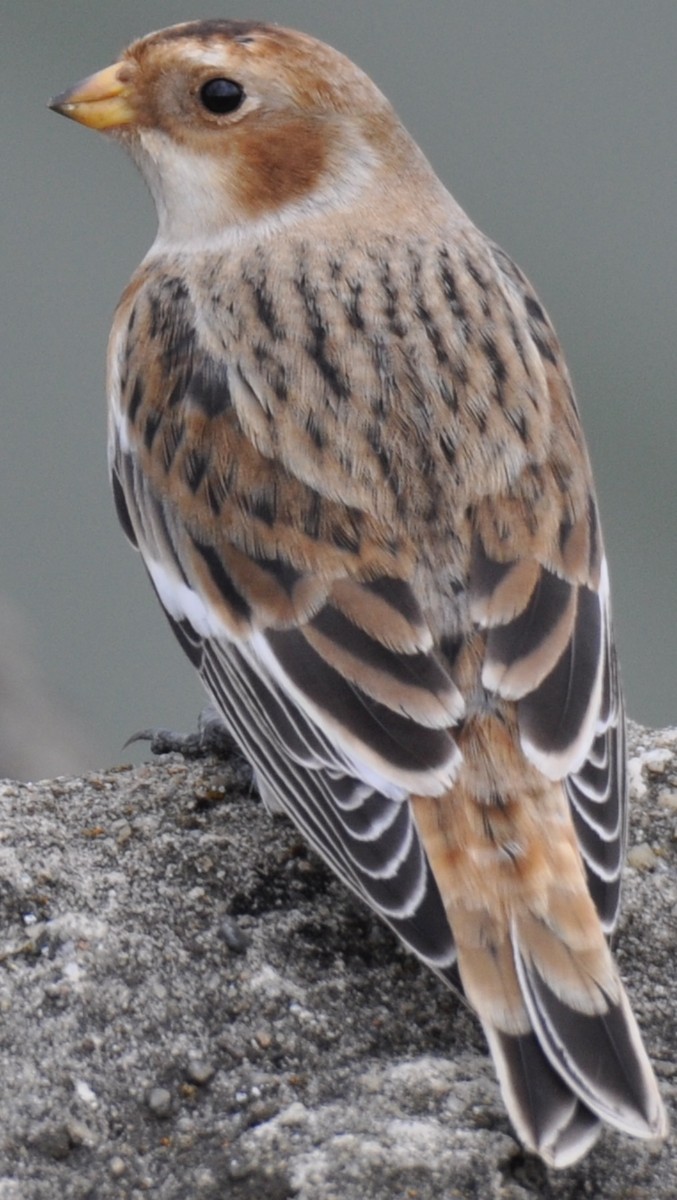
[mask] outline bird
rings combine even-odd
[[[219,716],[250,762],[266,807],[286,813],[335,872],[446,983],[458,978],[484,1029],[509,1117],[523,1146],[553,1168],[568,1168],[589,1150],[605,1125],[637,1138],[663,1139],[668,1125],[654,1075],[608,942],[618,917],[627,831],[625,717],[610,613],[609,578],[589,457],[569,374],[551,321],[523,271],[464,214],[373,80],[343,54],[307,34],[257,21],[209,20],[184,23],[137,39],[116,62],[51,100],[52,109],[123,144],[140,170],[157,207],[158,236],[118,302],[108,352],[109,466],[117,514],[181,646],[199,673]]]

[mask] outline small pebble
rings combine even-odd
[[[197,1173],[195,1179],[196,1187],[200,1190],[204,1190],[215,1187],[216,1181],[215,1176],[209,1168],[202,1168]]]
[[[224,916],[221,921],[220,926],[220,934],[228,947],[234,954],[244,954],[248,948],[249,940],[236,921],[231,916]]]
[[[648,773],[652,775],[664,775],[673,760],[674,756],[670,750],[657,748],[643,756],[643,764]]]
[[[192,1082],[199,1086],[206,1084],[213,1076],[215,1072],[215,1067],[210,1063],[202,1059],[195,1058],[190,1060],[186,1072],[187,1078]]]
[[[637,870],[649,870],[656,866],[658,860],[656,855],[649,844],[645,842],[631,847],[628,852],[627,859],[628,865]]]
[[[115,821],[113,826],[116,842],[119,847],[123,847],[129,843],[133,835],[133,831],[131,825],[125,820]]]
[[[95,1108],[98,1106],[98,1101],[95,1093],[86,1081],[82,1080],[77,1080],[75,1084],[75,1091],[78,1098],[90,1107]]]
[[[309,1114],[305,1105],[300,1102],[292,1102],[279,1116],[278,1121],[280,1125],[287,1127],[301,1126],[307,1123]]]
[[[148,1107],[154,1115],[160,1118],[165,1118],[170,1114],[171,1110],[172,1097],[170,1092],[165,1088],[158,1087],[151,1089],[147,1096],[147,1103]]]
[[[109,1166],[110,1172],[113,1177],[118,1178],[125,1174],[126,1169],[126,1165],[123,1159],[118,1156],[116,1156],[111,1159]]]
[[[84,1145],[93,1146],[96,1142],[97,1138],[93,1131],[82,1121],[75,1119],[68,1120],[67,1129],[68,1135],[72,1146],[76,1147]]]
[[[251,1174],[252,1170],[251,1165],[241,1160],[235,1159],[231,1159],[228,1165],[228,1173],[232,1181],[244,1180]]]

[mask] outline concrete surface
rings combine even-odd
[[[401,949],[393,937],[333,880],[284,819],[270,819],[252,791],[248,769],[240,760],[194,762],[169,755],[149,765],[36,784],[0,783],[0,1200],[134,1200],[148,1196],[164,1200],[452,1200],[456,1197],[486,1200],[664,1200],[677,1196],[677,1163],[672,1144],[656,1149],[607,1133],[585,1162],[556,1174],[523,1155],[511,1131],[477,1023],[461,1001]],[[674,1120],[676,1104],[677,888],[677,730],[634,730],[632,756],[632,842],[617,956]]]

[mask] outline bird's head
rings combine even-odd
[[[308,35],[263,23],[213,20],[178,25],[135,41],[115,64],[79,83],[50,102],[53,109],[91,128],[111,134],[126,144],[146,179],[155,200],[160,222],[160,239],[177,246],[255,221],[273,223],[292,211],[306,217],[314,210],[338,209],[376,184],[386,191],[388,173],[395,188],[415,150],[386,99],[366,75],[346,57]]]

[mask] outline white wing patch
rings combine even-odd
[[[229,629],[212,606],[192,587],[181,580],[169,566],[145,555],[144,560],[158,595],[167,612],[178,622],[186,620],[201,638],[228,638],[230,634]]]

